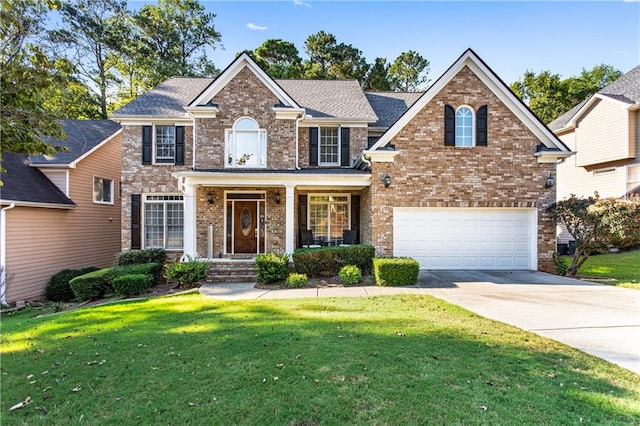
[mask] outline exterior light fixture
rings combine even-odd
[[[549,174],[546,180],[544,187],[546,189],[548,189],[554,186],[555,180],[555,179],[551,172],[549,172]]]
[[[279,192],[277,192],[274,197],[275,203],[279,205],[281,202],[281,196]]]
[[[207,202],[209,205],[213,205],[214,200],[213,198],[213,194],[210,192],[209,192],[206,197],[207,197]]]
[[[384,174],[384,175],[380,177],[380,179],[383,183],[385,188],[389,188],[391,184],[391,178],[389,174],[387,173]]]

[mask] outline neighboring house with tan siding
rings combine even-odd
[[[545,188],[546,179],[557,163],[572,153],[551,133],[470,48],[424,93],[363,92],[357,81],[273,80],[246,54],[239,55],[217,78],[172,78],[110,115],[123,126],[122,219],[122,250],[163,247],[175,256],[223,258],[226,263],[265,252],[290,253],[307,242],[305,237],[312,231],[314,245],[340,244],[355,234],[356,241],[374,245],[378,256],[414,256],[426,269],[514,269],[553,270],[552,255],[555,248],[555,224],[546,209],[555,199],[555,188]]]
[[[112,265],[120,248],[120,235],[121,209],[119,186],[122,161],[121,146],[122,131],[119,124],[109,120],[62,120],[62,124],[66,134],[65,140],[45,140],[55,145],[68,147],[67,151],[51,156],[31,156],[3,153],[2,166],[7,170],[0,175],[4,184],[0,189],[0,205],[3,211],[1,247],[2,263],[14,278],[6,290],[5,301],[10,303],[14,301],[40,299],[45,294],[46,286],[52,275],[65,268],[102,267]]]
[[[557,166],[557,199],[561,200],[573,194],[582,197],[594,196],[595,191],[602,198],[614,197],[621,198],[640,193],[640,66],[637,66],[618,79],[549,124],[549,128],[572,150],[576,152],[575,156]],[[564,243],[573,239],[567,232],[559,229],[559,242]]]

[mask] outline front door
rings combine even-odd
[[[257,207],[258,201],[235,201],[234,212],[234,249],[234,253],[257,253],[258,228]]]

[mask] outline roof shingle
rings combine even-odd
[[[424,92],[365,92],[366,97],[378,117],[378,121],[373,126],[380,127],[389,128],[403,114],[412,106]]]

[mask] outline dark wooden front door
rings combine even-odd
[[[234,253],[257,253],[257,234],[258,230],[257,205],[257,201],[236,201],[234,208]]]

